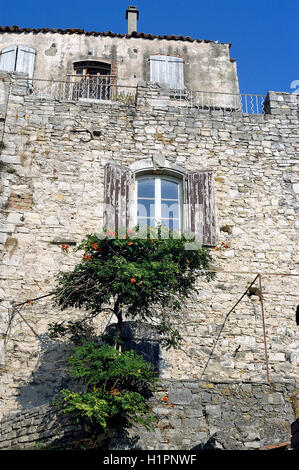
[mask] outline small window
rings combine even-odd
[[[150,56],[150,81],[163,85],[173,90],[184,90],[184,66],[183,59],[178,57],[164,56]]]
[[[144,227],[148,226],[153,227],[161,226],[166,227],[172,231],[182,232],[182,182],[178,179],[166,176],[159,176],[149,175],[137,178],[136,183],[136,224],[140,227]]]

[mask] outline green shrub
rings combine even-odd
[[[84,391],[80,393],[65,389],[61,391],[55,402],[57,406],[63,409],[65,413],[71,413],[78,421],[85,420],[100,430],[105,431],[116,426],[138,423],[149,426],[153,423],[154,419],[150,412],[147,400],[150,394],[154,391],[157,384],[157,377],[153,367],[133,351],[122,352],[107,344],[99,345],[95,342],[88,342],[80,346],[75,347],[74,351],[68,360],[70,367],[70,374],[78,379],[84,386]]]

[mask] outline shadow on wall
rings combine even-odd
[[[61,389],[66,388],[76,392],[83,391],[77,380],[69,376],[69,371],[66,359],[71,353],[74,346],[72,343],[63,343],[51,340],[47,334],[40,338],[42,351],[40,355],[39,364],[33,372],[30,379],[27,384],[21,387],[19,391],[18,401],[23,411],[34,407],[50,403],[57,395]],[[133,350],[144,357],[145,360],[152,363],[157,371],[159,371],[159,346],[158,337],[154,331],[147,325],[133,322],[124,322],[122,333],[123,345],[123,350]],[[106,328],[104,335],[110,336],[114,334],[116,328],[116,324],[112,324]]]
[[[199,451],[204,450],[215,450],[217,449],[215,440],[214,436],[213,436],[209,438],[209,440],[205,443],[201,443],[193,447],[191,450]]]
[[[41,338],[42,352],[40,353],[39,364],[33,372],[30,379],[27,384],[21,387],[19,392],[18,401],[24,411],[34,407],[50,403],[57,395],[61,389],[68,388],[79,392],[80,388],[77,381],[69,376],[66,359],[71,353],[73,345],[69,343],[62,344],[57,341],[52,341],[47,337]]]

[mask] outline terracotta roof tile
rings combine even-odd
[[[72,28],[65,29],[53,28],[21,28],[15,25],[11,26],[0,26],[0,33],[29,33],[31,32],[36,34],[39,33],[49,33],[72,34],[83,34],[91,36],[104,36],[124,38],[140,38],[152,40],[155,39],[161,39],[178,41],[195,42],[212,43],[216,43],[216,41],[199,39],[194,39],[188,36],[177,35],[157,35],[147,34],[142,32],[140,33],[134,32],[130,34],[126,34],[114,33],[110,31],[106,32],[86,31],[82,29]],[[228,43],[229,47],[232,44]],[[220,43],[223,44],[228,44],[226,43]]]

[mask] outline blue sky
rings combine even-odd
[[[231,57],[236,59],[241,93],[266,94],[268,90],[291,92],[295,90],[293,81],[299,81],[298,57],[299,53],[299,0],[158,0],[112,0],[104,2],[100,0],[89,0],[85,2],[81,0],[12,0],[3,2],[0,18],[1,26],[16,25],[21,27],[78,28],[86,30],[107,31],[118,33],[126,33],[125,11],[129,5],[136,5],[140,12],[138,24],[138,32],[157,34],[172,34],[232,43]]]

